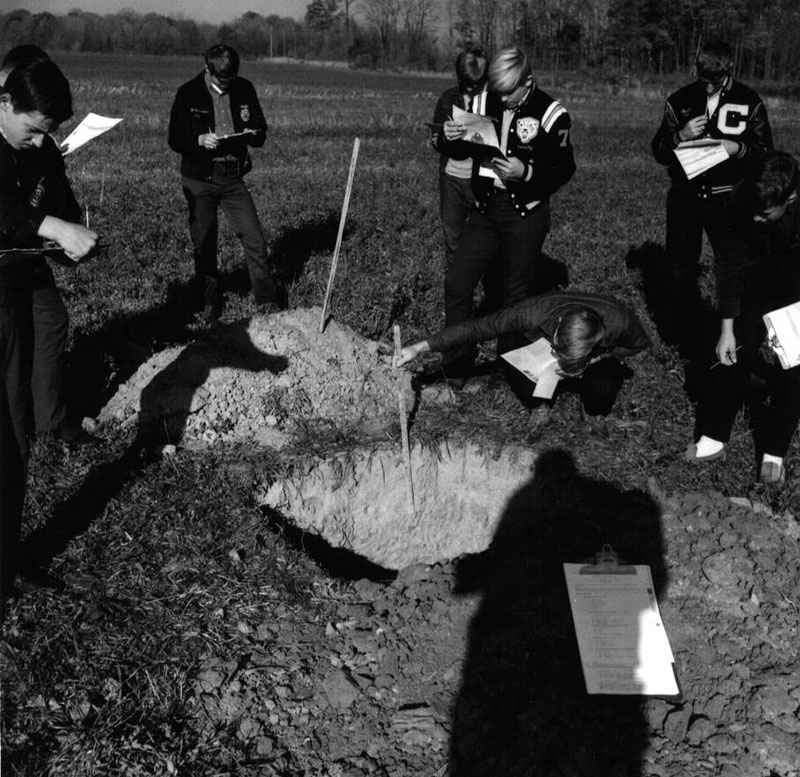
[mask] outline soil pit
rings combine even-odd
[[[381,347],[333,320],[319,333],[321,311],[318,307],[292,310],[217,327],[189,345],[170,348],[152,357],[119,389],[100,414],[100,423],[138,424],[139,431],[164,443],[211,444],[217,441],[244,441],[280,449],[287,444],[298,424],[326,420],[344,432],[351,428],[374,433],[398,422],[398,389],[405,391],[408,408],[414,403],[408,372],[391,368],[391,354],[381,353]]]
[[[507,502],[522,483],[529,479],[536,455],[532,448],[507,446],[493,454],[475,446],[445,442],[434,448],[412,447],[410,457],[414,499],[410,496],[408,470],[399,445],[356,450],[299,465],[292,477],[265,486],[257,497],[260,503],[278,512],[298,528],[318,534],[333,546],[349,550],[384,568],[399,569],[418,563],[432,564],[487,549]]]

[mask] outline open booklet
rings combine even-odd
[[[767,329],[768,343],[777,356],[784,370],[800,365],[800,301],[787,306],[768,312],[763,317]]]
[[[89,113],[60,144],[62,155],[66,156],[87,143],[91,140],[109,130],[121,122],[122,118],[112,118],[106,117],[93,113]]]
[[[729,156],[723,145],[722,141],[709,138],[681,142],[676,148],[674,152],[686,175],[689,180],[705,172],[718,164],[727,160]]]
[[[488,117],[466,111],[453,105],[453,120],[466,128],[466,134],[462,140],[470,146],[470,157],[481,159],[506,158],[501,150],[497,132],[493,121]]]
[[[536,383],[532,397],[546,399],[552,398],[560,378],[557,371],[558,365],[557,359],[552,355],[552,345],[544,338],[540,338],[533,343],[502,354],[503,359],[524,374],[527,378]]]

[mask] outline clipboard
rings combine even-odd
[[[778,358],[783,369],[787,370],[800,365],[800,301],[792,304],[769,312],[762,316],[767,330],[767,340],[770,347]]]
[[[674,658],[659,610],[649,565],[628,565],[620,559],[610,546],[605,545],[593,559],[583,564],[563,564],[587,694],[651,696],[680,701],[682,694],[675,669]]]

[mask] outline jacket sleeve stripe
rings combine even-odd
[[[545,131],[549,133],[552,129],[558,119],[563,115],[567,113],[566,109],[559,103],[554,101],[549,107],[542,118],[542,125]]]

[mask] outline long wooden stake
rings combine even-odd
[[[352,188],[357,158],[360,144],[360,139],[355,137],[347,184],[340,219],[339,226],[335,248],[330,270],[328,282],[322,310],[319,328],[320,334],[324,331],[326,323],[328,306],[329,306],[333,283],[337,267],[338,261]]]
[[[402,446],[406,469],[408,496],[412,512],[416,512],[415,501],[410,454],[408,423],[405,400],[405,395],[402,386],[398,386],[398,400],[401,430]],[[394,336],[394,349],[395,359],[399,358],[402,349],[401,340],[401,334],[399,325],[395,324],[393,328]]]

